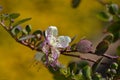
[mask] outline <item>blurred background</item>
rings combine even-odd
[[[100,20],[98,20],[96,16],[98,12],[99,12],[105,9],[103,5],[102,5],[96,0],[82,0],[77,8],[73,8],[72,5],[72,0],[12,0],[0,0],[0,4],[3,8],[3,11],[0,13],[20,13],[21,15],[18,20],[23,18],[30,17],[33,19],[23,25],[23,28],[25,24],[31,24],[33,29],[34,30],[38,29],[43,30],[45,30],[48,26],[53,25],[58,27],[60,36],[61,35],[68,35],[71,37],[77,35],[77,37],[76,41],[80,40],[81,38],[85,37],[95,43],[102,36],[103,24]],[[35,64],[34,59],[34,55],[36,52],[37,51],[33,51],[28,48],[17,43],[11,37],[1,26],[0,29],[0,80],[53,80],[53,75],[41,64],[43,63]],[[62,56],[60,56],[60,59],[61,63],[66,64],[71,60],[73,59],[68,57]],[[119,0],[111,0],[112,1],[118,3],[120,3]]]

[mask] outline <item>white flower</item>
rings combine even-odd
[[[45,35],[49,45],[51,45],[53,47],[60,48],[64,48],[68,47],[70,42],[71,42],[71,38],[67,36],[59,36],[58,38],[58,31],[56,27],[55,26],[51,26],[45,31]]]
[[[45,40],[43,44],[42,51],[46,54],[47,58],[46,60],[48,60],[47,63],[48,63],[52,66],[56,64],[57,64],[58,61],[57,60],[60,55],[59,47],[60,48],[62,48],[63,49],[69,46],[70,41],[71,43],[71,38],[67,36],[59,36],[58,38],[58,32],[57,27],[53,26],[52,26],[48,27],[48,28],[45,32]]]

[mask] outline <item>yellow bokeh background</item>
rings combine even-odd
[[[81,0],[81,2],[77,9],[76,7],[75,9],[71,7],[71,0],[0,0],[0,4],[3,8],[3,11],[0,13],[20,13],[21,15],[19,19],[17,19],[17,20],[28,17],[32,17],[32,20],[23,24],[23,28],[25,25],[26,24],[31,24],[33,29],[34,30],[38,29],[45,30],[48,26],[53,25],[58,27],[60,36],[61,35],[68,35],[71,37],[73,37],[75,35],[77,35],[77,40],[78,40],[84,37],[84,36],[89,39],[93,41],[94,41],[101,36],[102,32],[102,26],[101,21],[96,18],[96,14],[100,11],[105,9],[104,8],[97,0]],[[33,59],[36,52],[31,50],[30,49],[15,42],[15,40],[11,38],[11,37],[1,26],[0,29],[0,80],[53,80],[53,75],[41,64],[43,63],[37,64],[36,65]],[[67,62],[73,59],[68,57],[62,56],[60,56],[60,61],[65,64],[67,64]],[[111,1],[119,3],[119,0],[113,0]]]

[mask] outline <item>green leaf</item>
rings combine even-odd
[[[103,57],[99,59],[93,64],[92,69],[92,71],[94,74],[100,65],[103,59]]]
[[[109,13],[112,13],[110,14],[115,15],[117,12],[118,14],[119,8],[117,4],[110,4],[109,6],[108,4],[108,9]]]
[[[81,69],[86,66],[90,64],[86,61],[79,61],[78,64],[78,68]]]
[[[96,49],[95,54],[100,55],[102,55],[108,50],[109,46],[109,41],[105,40],[101,41],[97,46]]]
[[[77,8],[79,5],[81,1],[82,0],[72,0],[72,6],[73,8]]]
[[[28,35],[31,31],[32,30],[31,25],[27,25],[25,28],[28,33]]]
[[[104,12],[100,12],[97,14],[97,18],[103,21],[106,21],[107,22],[112,20],[112,16],[108,13]]]
[[[38,38],[36,39],[40,39],[42,35],[42,31],[41,30],[37,30],[33,32],[33,36],[34,35]]]
[[[103,77],[99,74],[97,73],[96,73],[93,75],[93,80],[105,80],[101,78]]]
[[[118,69],[118,65],[115,61],[114,63],[112,63],[110,67],[113,69]]]
[[[18,13],[11,13],[13,14],[9,14],[9,16],[11,19],[15,19],[19,17],[21,15]]]
[[[86,79],[87,80],[92,80],[91,77],[91,67],[89,66],[85,66],[82,70],[82,72],[84,76]]]
[[[120,37],[120,21],[119,21],[112,23],[107,29],[107,31],[113,34],[114,36],[114,41],[113,39],[114,42],[118,40]]]
[[[60,70],[61,74],[62,74],[66,77],[70,76],[70,68],[60,68]]]
[[[31,18],[27,18],[23,19],[15,23],[13,26],[14,27],[21,24],[26,22],[27,21],[31,20]]]
[[[28,35],[28,31],[27,33],[26,29],[23,29],[22,31],[22,35]]]
[[[19,26],[14,27],[11,31],[11,33],[15,36],[23,29]]]
[[[69,69],[70,67],[70,72],[72,73],[76,73],[77,71],[77,63],[75,62],[70,62],[68,65]]]
[[[106,40],[110,42],[108,43],[112,43],[114,39],[114,35],[111,33],[110,33],[106,35],[103,40]]]
[[[72,80],[85,80],[83,75],[81,74],[77,74],[73,76],[72,75]]]

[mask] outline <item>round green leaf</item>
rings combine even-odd
[[[108,50],[109,46],[109,41],[105,40],[101,41],[97,46],[96,49],[95,54],[100,55],[102,55]]]

